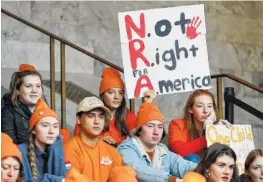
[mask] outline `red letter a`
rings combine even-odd
[[[137,81],[134,94],[135,97],[139,97],[140,96],[141,88],[148,87],[148,90],[154,90],[151,82],[148,76],[146,75],[142,75]],[[146,83],[142,84],[143,79],[144,81],[145,79]]]

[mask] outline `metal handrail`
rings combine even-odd
[[[107,65],[114,68],[123,73],[124,72],[123,68],[119,67],[119,66],[112,63],[103,58],[92,53],[68,41],[32,23],[7,11],[1,8],[1,12],[35,29],[49,36],[50,36],[50,43],[51,61],[52,65],[54,65],[54,42],[53,38],[61,42],[62,44],[67,45],[91,57],[98,61]],[[222,78],[226,77],[230,79],[248,87],[261,93],[263,93],[263,88],[261,88],[245,80],[228,73],[223,73],[221,74],[217,74],[211,75],[211,78],[217,80],[217,102],[219,111],[219,115],[222,119],[223,117],[223,99],[222,92],[223,94],[222,82]],[[132,99],[130,100],[131,110],[135,111],[135,101],[136,100]],[[51,86],[52,95],[54,95],[55,91],[54,86],[54,82]],[[54,68],[55,67],[51,66],[51,75],[55,75],[54,74]],[[51,96],[52,104],[51,104],[54,108],[55,104],[53,100]],[[51,76],[53,83],[55,80],[53,76],[52,76]]]
[[[114,64],[101,57],[94,54],[76,45],[58,36],[30,22],[5,10],[1,8],[1,12],[29,26],[34,29],[35,29],[51,37],[77,50],[93,58],[100,62],[105,64],[116,69],[121,72],[124,72],[122,68],[117,65]]]
[[[61,128],[64,128],[66,125],[66,82],[65,55],[66,57],[65,49],[65,45],[69,46],[74,49],[79,51],[86,55],[91,57],[95,60],[114,68],[123,73],[124,72],[123,68],[119,67],[119,66],[112,63],[103,58],[92,53],[62,38],[30,22],[3,9],[1,9],[1,12],[10,17],[40,32],[50,37],[50,77],[51,83],[50,87],[51,103],[51,108],[55,110],[56,109],[55,104],[56,106],[55,87],[55,40],[61,41],[60,42],[60,47],[61,79]],[[130,102],[130,106],[132,111],[134,111],[135,107],[135,100],[131,98]]]
[[[223,73],[221,74],[217,74],[211,75],[211,78],[217,80],[217,102],[219,113],[218,113],[220,118],[223,118],[223,84],[222,79],[224,78],[228,78],[241,84],[248,87],[261,93],[263,93],[263,89],[243,79],[231,74],[227,73]]]
[[[249,82],[243,79],[231,74],[227,73],[223,73],[221,74],[217,74],[211,75],[212,80],[214,78],[221,78],[226,77],[235,81],[252,89],[257,91],[261,93],[263,93],[263,88],[261,88],[257,86],[256,85]]]

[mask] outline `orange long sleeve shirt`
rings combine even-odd
[[[171,151],[176,153],[184,157],[191,154],[196,154],[200,156],[202,155],[202,149],[204,149],[207,145],[206,139],[205,136],[203,136],[192,141],[188,130],[186,127],[186,121],[182,119],[175,119],[170,122],[168,132],[168,147]]]
[[[64,147],[65,159],[66,162],[70,162],[71,166],[75,168],[79,173],[83,175],[87,178],[96,182],[107,182],[111,171],[113,167],[122,165],[122,160],[120,155],[118,151],[113,147],[98,139],[96,146],[92,147],[82,142],[79,136],[76,136],[68,142]]]

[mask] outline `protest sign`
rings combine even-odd
[[[175,7],[156,9],[142,10],[138,11],[122,12],[118,14],[122,55],[125,81],[128,98],[135,98],[143,96],[144,91],[149,90],[154,90],[159,95],[191,91],[197,89],[207,89],[211,88],[211,82],[208,59],[206,40],[206,33],[204,9],[204,5],[193,5],[189,6]]]
[[[224,144],[229,145],[235,152],[237,156],[237,167],[239,168],[239,172],[241,175],[244,171],[244,164],[247,156],[249,152],[255,148],[254,146],[253,135],[251,127],[251,125],[233,125],[229,128],[228,128],[224,125],[208,125],[206,131],[206,138],[208,147],[214,143],[218,142]]]

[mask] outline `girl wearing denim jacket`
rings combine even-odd
[[[55,112],[49,108],[43,99],[39,99],[36,108],[31,117],[29,121],[30,134],[29,139],[29,144],[25,143],[18,146],[22,154],[22,162],[24,169],[24,181],[29,182],[65,182],[64,176],[66,175],[66,169],[64,161],[63,145],[62,138],[59,134],[59,119]]]
[[[160,143],[160,141],[164,135],[164,119],[162,115],[157,106],[151,103],[143,103],[140,108],[137,116],[136,123],[136,131],[135,135],[131,138],[127,138],[123,143],[118,146],[118,149],[123,158],[123,162],[128,165],[135,169],[137,180],[141,182],[162,182],[169,181],[179,182],[183,178],[184,174],[196,168],[196,164],[191,162],[184,159],[178,155],[169,151],[165,145]]]

